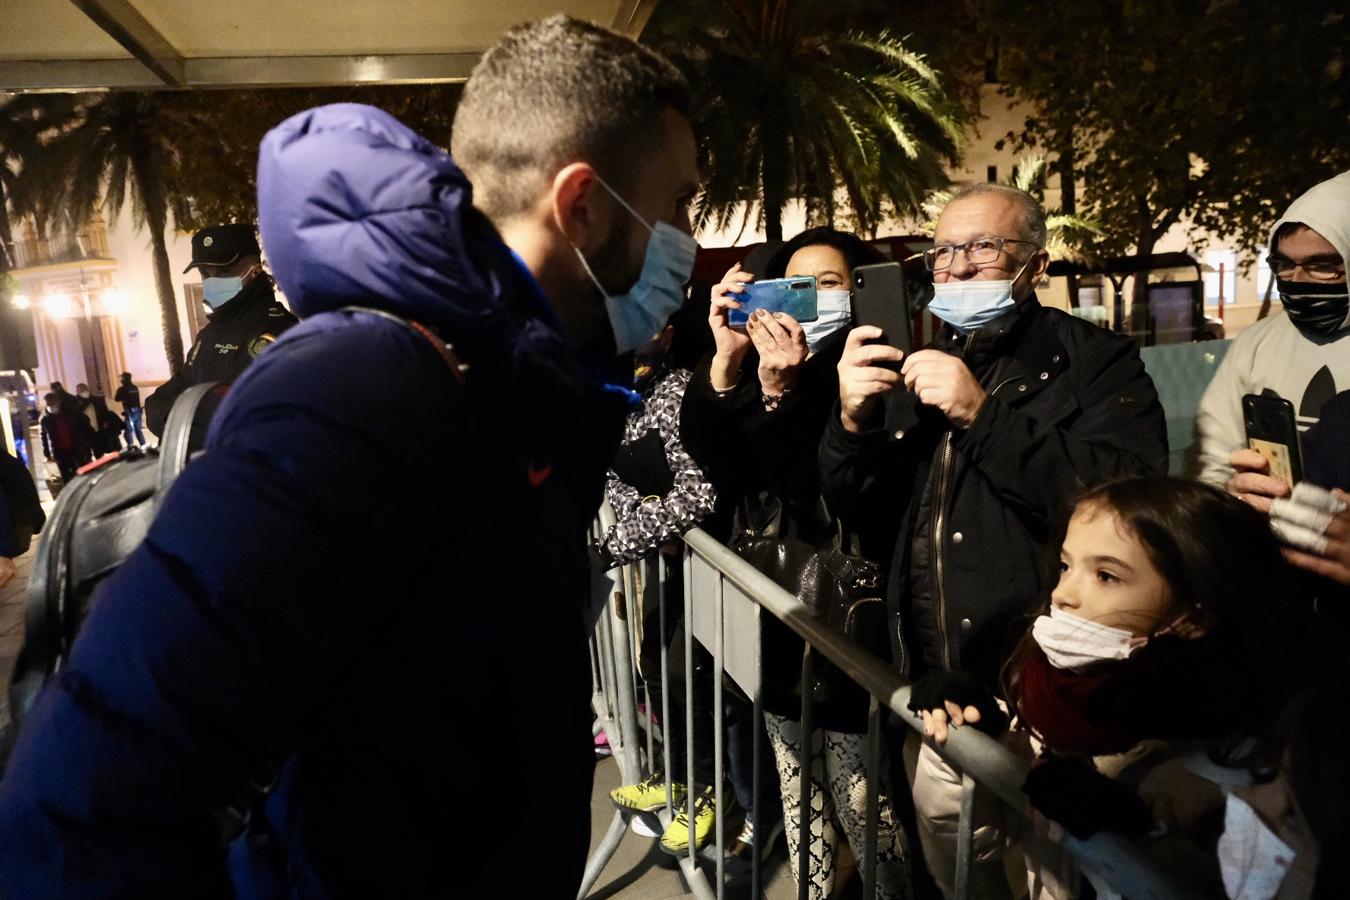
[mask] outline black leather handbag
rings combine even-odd
[[[881,566],[852,551],[842,529],[832,522],[823,504],[803,517],[788,515],[780,503],[761,527],[745,526],[731,549],[817,614],[828,626],[863,645],[882,660],[889,660],[891,653],[884,596],[885,580]]]

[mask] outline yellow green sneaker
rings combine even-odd
[[[716,804],[714,792],[711,786],[702,789],[695,798],[694,842],[696,849],[706,845],[713,833],[716,821]],[[660,844],[662,850],[673,855],[679,855],[689,852],[689,829],[688,806],[682,802],[677,814],[662,836]]]
[[[663,773],[655,773],[639,783],[620,786],[610,792],[610,798],[614,805],[619,808],[646,812],[656,811],[664,807],[666,802],[666,787]],[[672,804],[677,807],[684,803],[687,789],[683,783],[675,782],[671,786]]]

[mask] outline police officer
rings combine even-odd
[[[174,400],[186,388],[209,381],[232,382],[262,350],[298,320],[275,297],[272,278],[262,269],[261,251],[252,225],[240,223],[208,227],[196,233],[192,240],[192,261],[184,272],[197,268],[201,273],[205,303],[211,308],[208,323],[197,336],[180,371],[145,400],[145,415],[148,428],[157,435],[161,434]]]

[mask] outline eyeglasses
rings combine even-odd
[[[1039,249],[1039,245],[1029,241],[1004,238],[985,238],[958,244],[938,244],[922,253],[926,269],[934,272],[947,270],[953,263],[958,251],[964,254],[967,261],[973,264],[982,264],[994,262],[998,259],[1006,244],[1028,244]]]
[[[1267,258],[1268,265],[1278,278],[1291,279],[1300,268],[1309,278],[1318,281],[1336,281],[1345,278],[1344,262],[1320,261],[1298,263],[1277,254],[1269,254]]]

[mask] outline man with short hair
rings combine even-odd
[[[346,103],[307,111],[272,129],[259,151],[260,230],[279,285],[302,318],[236,381],[213,423],[206,451],[178,477],[144,543],[105,584],[66,665],[33,710],[0,788],[0,895],[17,897],[212,896],[415,897],[575,897],[587,854],[592,766],[586,538],[633,394],[601,376],[634,336],[653,337],[679,302],[694,259],[688,209],[699,179],[685,80],[668,62],[629,39],[561,15],[510,30],[480,61],[467,85],[454,129],[466,168],[378,109]],[[226,866],[216,815],[228,807],[253,813]],[[276,785],[261,807],[249,783]]]
[[[210,382],[232,383],[259,353],[299,320],[276,299],[272,280],[263,267],[260,248],[252,224],[233,223],[200,229],[192,238],[192,258],[184,273],[196,269],[201,273],[204,304],[210,309],[207,325],[197,334],[180,371],[147,397],[144,404],[146,426],[155,434],[161,436],[171,407],[181,392],[194,385]]]
[[[1350,298],[1347,294],[1346,261],[1350,256],[1350,171],[1314,186],[1296,200],[1271,230],[1269,262],[1284,309],[1246,328],[1233,342],[1203,396],[1197,419],[1200,478],[1237,494],[1262,511],[1268,511],[1272,498],[1288,496],[1289,486],[1270,476],[1267,460],[1248,448],[1241,400],[1246,393],[1282,397],[1294,406],[1300,434],[1316,424],[1326,403],[1338,393],[1350,389]]]

